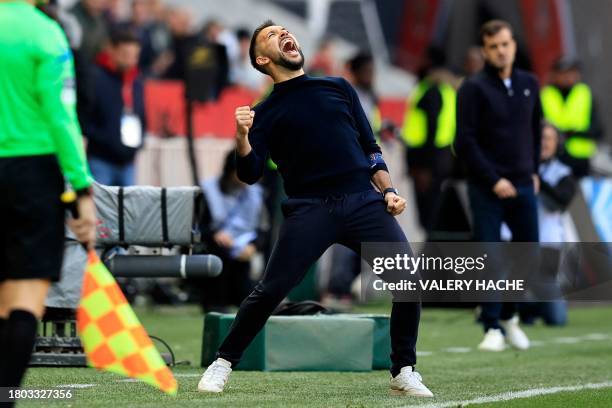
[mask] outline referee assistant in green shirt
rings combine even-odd
[[[42,317],[46,295],[50,282],[58,280],[62,262],[65,213],[60,197],[65,187],[64,177],[77,193],[80,218],[69,220],[69,225],[80,241],[93,245],[95,238],[95,208],[90,193],[92,179],[87,166],[81,134],[76,118],[73,61],[65,36],[56,23],[34,7],[34,1],[0,0],[0,387],[18,387],[30,358],[36,334],[37,320]]]

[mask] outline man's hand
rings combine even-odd
[[[237,260],[244,262],[248,261],[253,257],[256,252],[256,246],[252,244],[248,244],[242,251],[238,256]]]
[[[248,140],[248,133],[253,124],[255,113],[249,106],[243,106],[236,108],[235,113],[237,132],[236,131],[237,151],[239,156],[243,157],[249,154],[252,149]]]
[[[237,129],[237,138],[247,138],[249,130],[253,124],[253,119],[256,113],[248,106],[241,106],[236,109],[235,114]]]
[[[216,244],[223,248],[230,248],[233,244],[233,240],[231,236],[227,233],[224,231],[219,231],[214,234],[213,238]]]
[[[93,249],[95,244],[96,236],[96,223],[97,223],[95,206],[93,198],[90,196],[82,196],[77,199],[77,205],[79,217],[78,219],[72,218],[68,220],[68,226],[76,236],[77,239],[82,243],[87,245],[88,249]]]
[[[532,177],[533,178],[534,190],[535,194],[539,194],[541,186],[540,179],[538,174],[533,174]]]
[[[512,183],[508,180],[504,178],[500,178],[494,186],[493,191],[500,199],[504,199],[516,197],[517,193],[516,189]]]
[[[396,216],[402,213],[406,207],[407,201],[403,198],[399,196],[392,192],[390,192],[385,195],[384,199],[387,205],[387,210],[391,215]]]

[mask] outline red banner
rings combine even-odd
[[[415,73],[420,66],[425,52],[430,44],[434,33],[436,20],[440,7],[440,0],[410,0],[405,2],[405,7],[402,22],[402,28],[398,44],[397,63],[401,66]]]
[[[557,0],[521,0],[520,4],[525,34],[532,63],[533,70],[541,81],[545,81],[548,73],[553,62],[563,54],[564,46],[562,38],[562,25],[560,19],[560,12]]]
[[[178,81],[155,81],[151,80],[146,82],[145,91],[145,106],[147,114],[147,122],[148,131],[156,135],[165,136],[186,135],[186,109],[184,95],[184,85]],[[236,107],[243,105],[251,105],[256,99],[257,95],[250,91],[237,87],[228,89],[222,93],[218,101],[205,103],[197,103],[194,108],[193,123],[195,137],[210,135],[218,137],[233,137],[235,130],[234,112]]]
[[[159,81],[151,80],[146,82],[145,89],[145,105],[147,116],[147,127],[149,132],[157,136],[168,136],[185,135],[186,124],[185,115],[184,85],[178,81]],[[225,138],[234,138],[235,130],[234,110],[240,105],[252,105],[257,98],[257,94],[242,88],[232,87],[225,90],[218,101],[201,104],[196,104],[194,111],[194,137],[211,136]],[[381,114],[383,118],[392,120],[396,125],[401,125],[406,101],[402,99],[383,99],[380,103]]]

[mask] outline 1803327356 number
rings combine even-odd
[[[4,387],[0,389],[0,402],[10,402],[18,400],[33,399],[71,399],[73,396],[73,389],[38,389],[16,388]]]

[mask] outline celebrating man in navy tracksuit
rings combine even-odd
[[[282,204],[285,221],[261,282],[242,304],[230,332],[220,347],[215,361],[206,370],[198,386],[200,392],[222,392],[232,368],[239,362],[243,352],[262,328],[274,309],[303,278],[309,266],[318,259],[330,245],[340,243],[359,253],[362,242],[406,242],[406,237],[394,217],[405,209],[406,203],[392,186],[388,171],[356,93],[346,80],[339,78],[310,78],[303,72],[304,57],[296,38],[284,28],[268,21],[255,30],[251,40],[250,55],[253,66],[261,72],[271,76],[275,83],[273,93],[252,110],[247,106],[236,109],[237,135],[238,177],[248,183],[254,183],[261,177],[268,154],[278,166],[289,199]],[[420,316],[420,303],[394,302],[391,315],[392,363],[391,391],[395,394],[422,396],[433,396],[415,371],[417,334]]]

